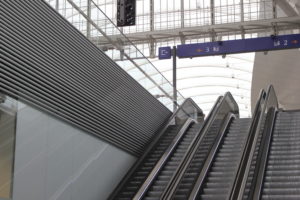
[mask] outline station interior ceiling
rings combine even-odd
[[[104,51],[166,106],[172,110],[172,60],[159,60],[157,56],[159,47],[193,43],[261,37],[276,34],[284,34],[299,33],[299,22],[300,0],[189,0],[185,1],[175,0],[158,1],[150,0],[137,0],[136,26],[116,28],[116,18],[117,0],[47,0],[56,10],[66,18],[95,44]],[[299,102],[295,92],[299,84],[298,79],[294,74],[298,69],[297,65],[300,51],[297,49],[272,52],[247,53],[222,56],[202,57],[190,59],[178,59],[177,84],[179,104],[185,98],[191,97],[207,114],[218,97],[228,91],[232,93],[240,107],[240,116],[245,117],[251,116],[251,110],[261,88],[272,83],[280,94],[278,98],[281,105],[286,108],[297,107]],[[148,75],[141,73],[142,68]]]

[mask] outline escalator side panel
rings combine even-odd
[[[243,200],[247,200],[249,195],[251,185],[253,178],[255,168],[256,164],[256,160],[258,155],[258,152],[260,147],[262,136],[262,132],[263,134],[264,127],[262,127],[259,133],[257,141],[255,148],[254,154],[252,158],[251,164],[248,176],[246,183],[246,184],[243,196]],[[262,124],[264,124],[265,120],[265,118],[263,122]]]

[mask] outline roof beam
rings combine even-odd
[[[275,0],[276,4],[281,8],[288,17],[298,16],[298,13],[297,12],[287,0]]]
[[[300,16],[295,16],[293,17],[287,17],[272,19],[259,20],[251,21],[239,22],[224,24],[217,24],[205,26],[191,27],[180,28],[176,29],[162,30],[157,30],[145,32],[136,33],[132,33],[126,34],[126,37],[130,39],[133,42],[142,42],[144,43],[150,39],[146,35],[150,35],[156,40],[164,40],[170,38],[178,37],[179,38],[183,36],[187,39],[195,37],[197,38],[201,38],[201,36],[210,37],[211,30],[214,30],[217,36],[232,34],[242,34],[243,31],[244,34],[255,33],[267,33],[272,31],[275,25],[278,31],[282,30],[286,30],[299,29],[300,25]],[[98,45],[108,45],[107,39],[100,37],[92,39]],[[114,35],[109,38],[116,42],[117,38],[124,37],[123,35]],[[241,31],[241,27],[244,29]]]

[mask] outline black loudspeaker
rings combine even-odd
[[[118,0],[117,3],[117,26],[128,26],[135,25],[136,23],[136,0]]]

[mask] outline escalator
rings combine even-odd
[[[177,125],[171,125],[167,130],[163,137],[161,138],[157,144],[149,153],[142,164],[137,168],[135,173],[132,176],[120,193],[116,199],[132,199],[149,174],[165,151],[171,143],[172,141],[175,137],[180,127]]]
[[[174,169],[180,165],[181,159],[184,158],[186,152],[190,147],[191,143],[200,132],[203,122],[204,117],[202,111],[191,99],[187,99],[177,110],[171,117],[165,128],[163,130],[160,136],[154,139],[144,154],[127,174],[109,198],[110,199],[121,199],[125,200],[136,199],[141,195],[147,199],[157,199],[163,190],[161,189],[172,175]]]
[[[215,105],[211,112],[203,123],[198,123],[192,120],[187,120],[177,133],[172,142],[169,141],[169,147],[164,149],[164,153],[157,154],[156,159],[152,159],[150,165],[148,159],[142,162],[141,167],[137,169],[131,179],[126,183],[122,189],[118,191],[118,195],[113,196],[109,199],[153,199],[164,199],[175,198],[184,199],[186,198],[185,194],[189,193],[192,187],[205,163],[217,140],[222,140],[224,125],[228,125],[227,119],[228,113],[232,113],[232,116],[238,116],[238,107],[230,94],[228,93],[223,97],[219,97],[215,104]],[[151,157],[155,150],[149,153],[146,158]],[[147,163],[147,171],[143,166]],[[240,121],[244,123],[244,119]]]
[[[249,158],[248,163],[248,167],[243,178],[243,184],[241,184],[240,194],[238,199],[255,200],[293,200],[300,199],[300,192],[299,188],[300,184],[300,150],[299,146],[300,142],[300,111],[285,111],[278,108],[278,101],[273,87],[269,87],[268,93],[261,117],[263,119],[260,123],[256,134],[258,139],[252,146],[252,154]]]
[[[203,166],[210,149],[211,149],[212,145],[213,145],[219,131],[221,121],[216,121],[218,122],[213,123],[208,132],[203,138],[203,139],[200,145],[201,146],[196,152],[185,173],[181,180],[175,193],[174,194],[174,199],[187,199],[200,172]]]
[[[266,105],[263,114],[265,119],[259,127],[259,140],[253,144],[253,153],[251,164],[245,174],[244,180],[247,180],[244,188],[241,188],[241,194],[243,194],[243,199],[252,200],[252,199],[257,200],[261,199],[266,200],[291,200],[300,198],[300,192],[299,188],[300,184],[300,151],[299,147],[300,141],[300,111],[284,111],[278,108],[278,104],[276,95],[274,90],[271,86],[269,89]]]
[[[210,113],[204,121],[198,121],[189,117],[182,122],[180,126],[169,126],[165,133],[156,143],[153,148],[145,157],[130,178],[110,199],[156,200],[160,199],[169,200],[173,199],[180,200],[194,200],[198,199],[209,200],[278,200],[292,200],[300,199],[300,111],[284,111],[278,108],[278,103],[274,89],[271,85],[267,92],[262,91],[256,105],[252,118],[239,118],[238,106],[229,92],[223,96],[219,97]]]
[[[230,126],[230,127],[219,150],[214,159],[214,161],[208,173],[205,181],[204,181],[202,190],[200,194],[201,199],[205,200],[214,199],[225,199],[229,196],[238,167],[241,157],[242,153],[242,149],[246,141],[248,134],[249,127],[252,119],[246,118],[244,119],[235,119]]]
[[[162,168],[157,176],[153,182],[152,185],[144,196],[144,199],[148,200],[152,200],[159,199],[161,196],[165,188],[176,170],[180,164],[192,141],[196,136],[200,129],[201,131],[202,124],[200,123],[198,124],[193,124],[186,133],[181,142],[179,143],[174,152],[168,159],[167,163]]]

